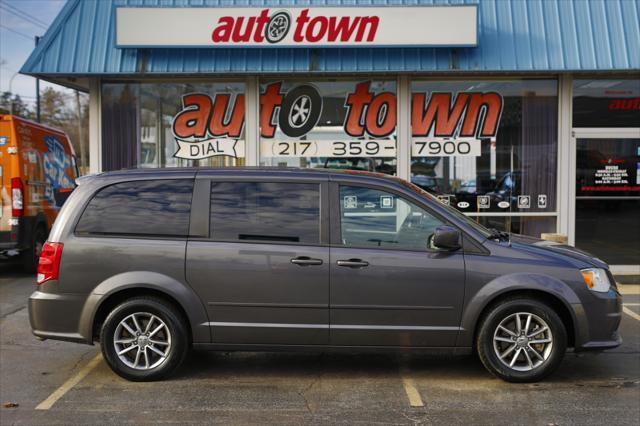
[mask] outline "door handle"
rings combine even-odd
[[[359,268],[366,267],[370,264],[368,262],[360,260],[361,259],[350,259],[348,260],[338,260],[337,263],[338,266],[354,268]]]
[[[306,256],[298,256],[300,257],[293,258],[291,259],[291,263],[301,266],[322,265],[323,261],[320,259],[311,258]]]

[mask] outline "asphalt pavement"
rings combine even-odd
[[[180,424],[224,423],[241,424],[431,424],[640,425],[640,285],[623,285],[625,308],[621,328],[624,344],[617,349],[598,354],[568,354],[557,372],[540,384],[510,384],[490,376],[475,357],[437,357],[417,355],[290,353],[194,353],[177,375],[161,383],[130,383],[112,373],[102,359],[98,347],[53,341],[38,341],[31,335],[26,306],[28,296],[34,289],[34,278],[0,265],[0,424],[144,424],[157,423]]]

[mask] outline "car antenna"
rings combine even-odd
[[[508,236],[508,245],[511,246],[512,223],[513,217],[512,207],[513,205],[513,189],[515,185],[515,177],[513,173],[513,160],[514,162],[513,153],[513,144],[511,144],[510,149],[510,171],[509,171],[511,179],[511,184],[509,187],[509,210],[510,214],[509,217],[507,230]]]

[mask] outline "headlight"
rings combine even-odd
[[[606,271],[602,269],[594,268],[589,269],[585,269],[581,270],[582,275],[585,283],[590,290],[597,292],[608,292],[610,288],[610,283]]]

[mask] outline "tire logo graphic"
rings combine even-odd
[[[293,101],[292,107],[289,113],[289,125],[293,128],[298,128],[305,124],[310,114],[311,102],[310,98],[306,95],[302,95]]]
[[[322,99],[316,88],[310,85],[300,85],[290,90],[284,98],[279,115],[279,124],[280,128],[287,136],[294,137],[299,137],[305,135],[314,128],[320,119],[322,108]]]
[[[269,23],[267,25],[265,29],[265,36],[266,40],[270,43],[277,43],[284,39],[288,33],[291,25],[291,17],[286,11],[282,11],[276,13],[270,17]]]

